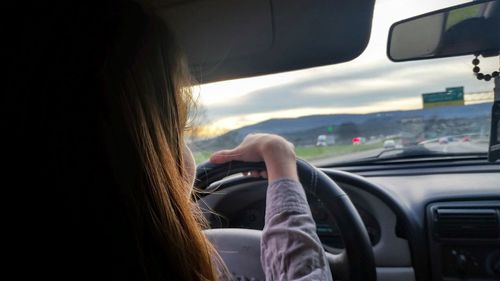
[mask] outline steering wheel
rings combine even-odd
[[[334,279],[334,280],[369,281],[376,281],[376,271],[373,250],[367,231],[359,214],[345,192],[330,178],[320,170],[303,160],[299,159],[297,165],[300,181],[306,191],[319,197],[328,208],[329,215],[335,219],[346,249],[340,254],[326,253]],[[260,248],[261,230],[219,228],[204,231],[208,238],[214,245],[231,273],[235,275],[236,280],[266,280],[260,262]],[[265,170],[264,163],[254,163],[234,161],[220,165],[216,165],[209,162],[202,163],[197,167],[196,180],[195,184],[198,189],[205,190],[210,184],[223,178],[237,173],[255,170]]]

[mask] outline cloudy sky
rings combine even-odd
[[[352,61],[340,64],[272,75],[207,84],[195,87],[194,92],[212,128],[232,129],[273,118],[295,117],[314,114],[360,113],[421,108],[421,93],[444,91],[446,87],[465,86],[465,92],[486,91],[492,89],[493,84],[478,81],[472,76],[471,65],[472,56],[414,62],[393,63],[387,59],[385,51],[389,27],[395,21],[449,6],[466,2],[462,0],[378,0],[375,7],[371,38],[368,46],[361,56]],[[493,71],[498,63],[498,57],[481,62],[482,69]]]

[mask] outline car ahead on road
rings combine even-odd
[[[441,144],[448,144],[449,142],[449,138],[447,137],[442,137],[438,139],[438,143]]]
[[[464,137],[463,135],[462,142],[467,142],[471,141],[471,137],[469,135],[465,135]]]
[[[327,146],[335,144],[335,140],[334,136],[330,135],[319,135],[317,139],[316,146]]]
[[[395,141],[391,139],[392,140],[385,140],[383,146],[384,149],[392,149],[396,148],[396,143]]]
[[[363,143],[362,140],[362,138],[360,137],[354,137],[352,140],[352,144],[355,145],[359,145]]]

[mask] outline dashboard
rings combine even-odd
[[[422,163],[339,168],[335,169],[321,169],[346,192],[358,211],[370,236],[376,263],[378,280],[384,281],[399,280],[427,280],[446,281],[471,280],[500,281],[500,164],[439,162],[435,163]],[[199,202],[203,209],[212,228],[239,228],[262,229],[264,225],[266,181],[239,177],[234,177],[216,183],[210,194],[202,198]],[[342,240],[334,218],[328,216],[328,207],[312,194],[307,194],[312,214],[316,222],[317,232],[327,252],[342,253]],[[472,229],[479,229],[479,237],[471,236],[447,237],[440,234],[441,224],[436,223],[438,208],[442,218],[449,213],[458,214],[449,221],[442,220],[442,225],[451,226],[451,233],[468,233]],[[490,231],[488,237],[480,237],[484,230]]]

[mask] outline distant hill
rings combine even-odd
[[[352,132],[352,134],[339,137],[347,140],[354,135],[362,134],[366,136],[372,136],[396,134],[406,130],[413,130],[408,126],[414,126],[412,120],[422,120],[420,126],[426,126],[426,130],[454,130],[458,131],[471,130],[470,126],[483,126],[489,117],[491,109],[491,102],[471,105],[442,107],[402,111],[377,112],[366,114],[347,114],[313,115],[294,118],[272,119],[230,131],[220,136],[210,139],[196,142],[197,147],[209,149],[217,149],[230,147],[239,143],[248,133],[270,133],[282,135],[297,145],[306,145],[315,143],[317,135],[326,133],[328,127],[333,127],[334,134],[342,133],[338,131]],[[456,120],[469,120],[462,124]]]

